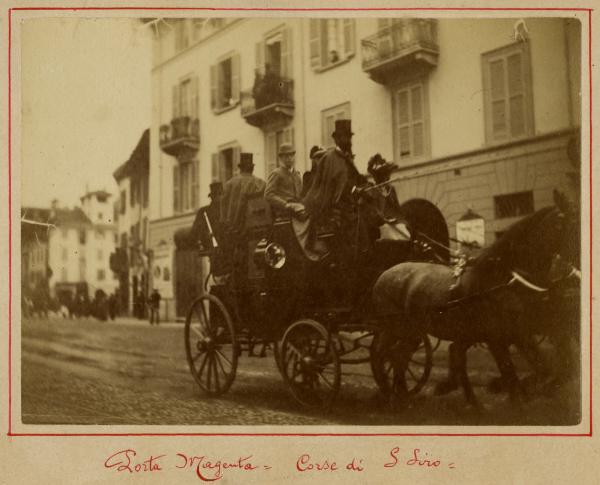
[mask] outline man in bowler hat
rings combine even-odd
[[[278,154],[280,165],[269,174],[265,191],[265,198],[270,204],[274,211],[276,216],[282,216],[287,217],[292,216],[301,217],[305,214],[304,206],[300,203],[300,199],[302,190],[302,182],[299,172],[294,168],[295,160],[295,150],[291,143],[283,143],[279,149]]]
[[[226,182],[223,188],[223,194],[221,201],[220,220],[225,230],[230,231],[241,232],[244,226],[244,221],[247,201],[250,196],[263,193],[266,185],[263,180],[253,175],[254,166],[252,153],[240,153],[239,174],[234,176]]]

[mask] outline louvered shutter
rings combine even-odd
[[[192,161],[192,186],[191,203],[192,209],[196,209],[199,205],[199,162],[197,158]]]
[[[264,65],[265,65],[265,61],[264,57],[265,53],[265,42],[258,42],[255,46],[255,65],[257,70],[259,74],[263,75],[265,70]]]
[[[349,57],[355,53],[355,24],[354,19],[342,19],[343,25],[344,49],[344,53],[345,57]]]
[[[293,74],[292,61],[292,31],[291,27],[287,26],[282,30],[281,53],[281,73],[282,77],[286,78],[291,79]]]
[[[218,101],[218,76],[217,65],[210,65],[210,80],[211,102],[211,109],[215,110],[220,108],[220,105]]]
[[[499,58],[489,63],[490,94],[491,102],[491,130],[493,138],[501,139],[507,136],[507,121],[505,71],[505,59]]]
[[[525,102],[525,92],[524,87],[522,54],[517,53],[512,55],[508,56],[506,63],[507,69],[508,101],[511,136],[516,137],[524,135],[526,131]]]
[[[321,67],[321,20],[317,19],[310,19],[309,32],[310,58],[310,63],[312,68],[315,69]]]
[[[180,193],[180,174],[179,170],[180,168],[178,164],[173,167],[173,211],[176,213],[180,212],[181,208]]]
[[[218,153],[213,153],[211,156],[211,180],[214,181],[220,181],[222,182],[219,171],[219,158],[220,158]]]
[[[231,68],[232,76],[231,80],[232,104],[233,105],[237,104],[240,100],[240,54],[234,54],[231,60]]]
[[[191,111],[191,115],[192,119],[199,119],[199,85],[198,76],[196,75],[192,77],[191,88],[192,92],[191,95],[191,104],[192,102]]]
[[[172,88],[172,119],[174,119],[180,116],[180,97],[179,86],[175,84]]]
[[[233,174],[234,176],[238,174],[239,174],[240,170],[239,169],[240,157],[241,149],[239,146],[235,146],[232,148],[233,154],[233,159],[232,168]]]
[[[266,172],[267,177],[277,166],[277,135],[275,131],[269,132],[265,135]]]
[[[410,92],[411,96],[411,111],[412,133],[412,155],[416,157],[423,155],[424,149],[424,128],[423,105],[423,97],[422,88],[420,85],[412,88]]]

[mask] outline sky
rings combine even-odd
[[[135,19],[46,18],[25,20],[22,25],[21,77],[22,153],[22,186],[21,205],[47,208],[55,197],[61,206],[74,207],[86,190],[108,190],[116,199],[117,187],[112,174],[117,167],[128,159],[143,132],[150,124],[151,102],[151,32]]]

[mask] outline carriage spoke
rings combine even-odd
[[[202,333],[201,332],[198,328],[190,326],[190,328],[197,336],[203,340],[206,338],[206,335]]]
[[[228,363],[230,367],[233,367],[233,365],[231,361],[220,351],[222,350],[216,349],[216,353],[221,357]]]
[[[334,385],[326,378],[323,372],[318,372],[321,377],[323,380],[327,385],[330,389],[334,389]]]
[[[419,380],[415,375],[411,369],[410,370],[410,366],[407,366],[407,370],[408,372],[412,377],[415,382],[418,382]]]
[[[225,376],[229,375],[228,374],[228,373],[225,369],[221,361],[221,358],[219,354],[219,353],[218,349],[215,354],[215,359],[222,371]]]
[[[207,371],[207,387],[210,391],[211,390],[212,378],[212,359],[209,358],[209,361]],[[210,357],[213,354],[209,354]]]
[[[216,357],[213,353],[212,359],[213,357],[213,366],[215,378],[215,383],[216,389],[219,389],[220,387],[220,381],[217,366],[216,361]]]
[[[205,354],[207,352],[199,352],[196,356],[192,358],[192,362],[195,364],[199,357]]]
[[[205,353],[205,357],[198,372],[198,375],[201,377],[205,366],[209,355],[208,353]]]

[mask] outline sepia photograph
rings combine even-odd
[[[43,15],[19,18],[19,95],[11,103],[20,120],[18,149],[20,241],[13,251],[14,266],[20,266],[20,305],[12,305],[20,371],[16,412],[18,425],[100,425],[257,426],[356,427],[447,426],[574,427],[588,419],[589,314],[582,306],[582,259],[587,262],[587,219],[582,220],[582,183],[589,163],[582,156],[582,114],[590,110],[583,100],[582,22],[574,15],[537,16],[534,11],[483,18],[438,15],[434,12],[338,12],[242,16],[243,12],[147,11],[134,17]]]

